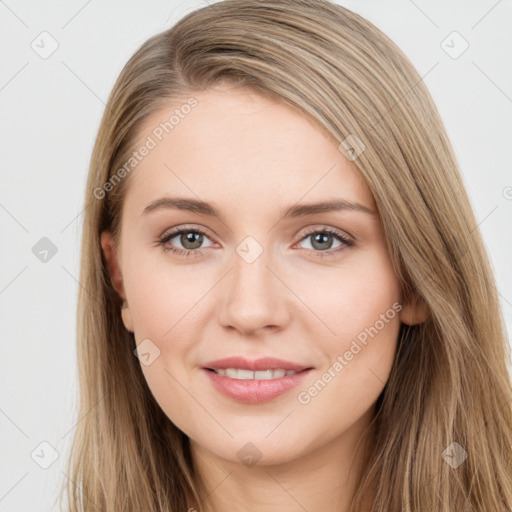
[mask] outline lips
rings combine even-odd
[[[270,401],[298,385],[314,369],[294,362],[269,357],[255,360],[250,360],[240,357],[231,357],[206,363],[202,369],[215,389],[222,394],[235,401],[252,404],[256,404]]]

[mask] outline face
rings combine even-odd
[[[198,104],[158,141],[153,131],[183,103],[175,103],[153,115],[140,131],[141,146],[149,135],[157,143],[133,170],[123,208],[120,246],[115,259],[109,233],[104,231],[101,242],[122,296],[129,305],[123,312],[123,322],[141,348],[140,364],[149,387],[165,414],[200,448],[226,460],[246,463],[247,456],[269,464],[294,460],[322,447],[328,447],[369,416],[391,370],[400,322],[413,323],[418,314],[404,303],[400,311],[400,292],[372,194],[334,142],[298,111],[252,92],[222,84],[194,95]],[[360,208],[301,208],[310,204],[336,201],[339,205],[358,204]]]

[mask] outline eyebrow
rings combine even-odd
[[[281,218],[283,219],[300,217],[334,211],[354,211],[364,213],[377,218],[377,212],[362,204],[344,199],[334,199],[326,201],[302,204],[296,204],[281,210]],[[152,202],[146,207],[142,213],[143,216],[155,211],[165,209],[174,209],[196,213],[201,215],[223,219],[219,209],[212,203],[190,198],[162,197]]]

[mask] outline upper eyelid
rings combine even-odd
[[[166,229],[161,235],[160,238],[165,238],[171,235],[179,234],[184,231],[195,231],[203,233],[210,237],[208,228],[186,225],[180,225],[175,227]]]

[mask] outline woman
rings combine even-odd
[[[69,510],[155,511],[296,510],[349,511],[504,511],[512,508],[512,392],[506,363],[510,358],[493,275],[449,140],[432,99],[410,62],[388,37],[359,15],[327,1],[227,0],[190,13],[170,29],[146,41],[124,67],[109,98],[93,152],[86,193],[78,319],[78,352],[81,401],[69,472]]]

